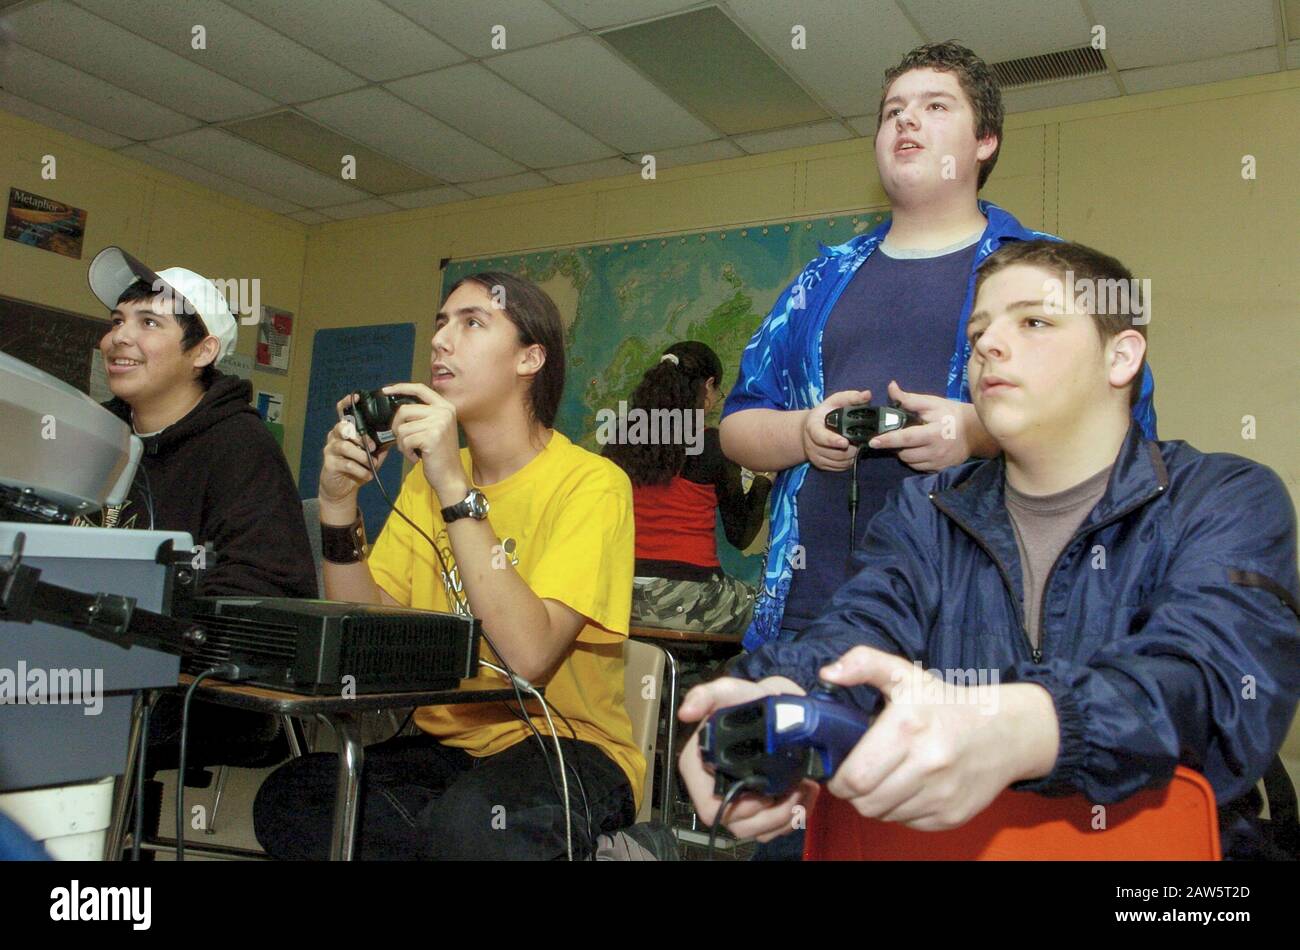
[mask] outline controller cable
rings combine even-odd
[[[761,783],[761,777],[752,775],[733,782],[727,789],[723,797],[719,808],[711,825],[707,846],[708,860],[713,861],[715,857],[716,840],[726,811],[730,806],[737,795],[751,787],[755,787]]]

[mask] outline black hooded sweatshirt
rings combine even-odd
[[[199,572],[198,594],[209,596],[251,595],[256,596],[317,597],[316,574],[300,499],[282,451],[250,402],[252,387],[246,379],[218,373],[197,407],[158,434],[144,438],[144,454],[126,503],[104,512],[104,526],[189,532],[196,545],[207,545],[205,569]],[[116,397],[103,405],[130,425],[130,406]]]

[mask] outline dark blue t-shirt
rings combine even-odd
[[[888,384],[892,378],[906,391],[944,396],[957,328],[969,282],[979,235],[974,235],[958,249],[945,249],[923,256],[890,257],[882,247],[864,262],[830,312],[821,342],[826,397],[846,389],[871,389],[873,405],[888,405]],[[822,614],[832,595],[848,577],[850,560],[849,492],[853,469],[831,473],[810,466],[797,497],[799,540],[804,549],[803,569],[795,568],[781,626],[800,630]],[[887,494],[906,478],[920,473],[898,460],[895,453],[866,450],[858,462],[859,496],[854,546],[860,542],[872,517],[883,507]]]

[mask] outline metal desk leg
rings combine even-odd
[[[669,674],[669,683],[667,692],[668,704],[668,720],[666,730],[666,772],[663,788],[664,802],[661,811],[661,819],[666,827],[672,828],[675,819],[677,754],[676,745],[678,694],[677,696],[677,661],[670,649],[664,648]]]
[[[116,782],[110,820],[103,857],[104,861],[122,861],[127,822],[134,800],[136,771],[139,766],[139,742],[144,718],[154,699],[152,691],[139,689],[133,696],[132,709],[125,772]],[[142,807],[142,803],[136,802],[135,807]]]
[[[364,763],[364,749],[361,739],[361,724],[345,712],[325,716],[339,741],[339,756],[330,858],[333,861],[353,861],[356,840],[361,776]]]

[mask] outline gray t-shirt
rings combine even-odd
[[[1108,467],[1067,490],[1047,495],[1027,495],[1013,488],[1008,482],[1005,486],[1005,503],[1015,532],[1021,563],[1024,597],[1024,615],[1033,647],[1037,649],[1041,642],[1041,599],[1047,576],[1061,552],[1086,517],[1104,494],[1112,467]]]

